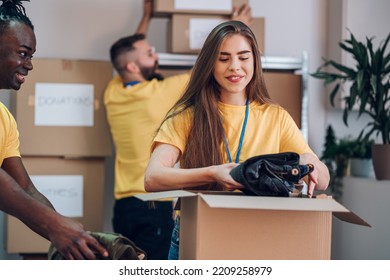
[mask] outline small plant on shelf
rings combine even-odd
[[[335,199],[339,199],[342,194],[342,183],[343,177],[347,175],[347,171],[349,163],[349,160],[353,152],[353,148],[352,141],[349,136],[338,140],[333,129],[333,128],[330,124],[327,129],[326,134],[324,148],[321,159],[327,166],[329,170],[330,174],[330,181],[329,185],[330,191],[335,198]]]

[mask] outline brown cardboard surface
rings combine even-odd
[[[110,156],[112,153],[112,142],[111,137],[106,119],[103,97],[104,90],[108,82],[112,77],[113,70],[110,62],[98,61],[67,60],[55,59],[34,59],[34,69],[26,79],[25,83],[18,93],[13,95],[13,102],[15,106],[12,111],[17,121],[20,135],[20,150],[22,155],[29,156],[56,156],[89,157]],[[89,127],[71,126],[36,126],[34,121],[35,115],[35,83],[93,84],[94,88],[94,101],[93,126]]]
[[[214,208],[208,206],[201,196],[196,197],[187,197],[182,199],[180,237],[180,259],[196,259],[200,260],[221,259],[251,259],[255,260],[266,259],[330,259],[331,229],[331,212],[305,211],[256,210],[242,209]],[[307,236],[311,237],[311,242],[307,242]]]
[[[274,101],[284,108],[291,116],[297,124],[300,129],[301,127],[302,93],[302,77],[303,76],[291,73],[276,72],[264,71],[264,77],[269,94],[273,101]]]
[[[190,14],[191,15],[178,14],[174,14],[171,19],[169,32],[170,36],[170,40],[168,43],[168,50],[173,53],[180,53],[195,54],[199,53],[199,49],[191,49],[190,46],[190,28],[189,30],[190,19],[194,18],[201,19],[221,19],[226,21],[230,19],[230,17],[222,16],[198,15]],[[260,50],[264,55],[265,51],[264,46],[265,18],[257,18],[255,17],[251,26],[251,28],[256,37]]]
[[[211,208],[247,209],[258,210],[271,210],[294,211],[308,211],[345,213],[344,217],[348,220],[348,213],[353,213],[348,209],[346,208],[331,197],[323,198],[317,198],[283,197],[259,196],[251,196],[245,195],[241,192],[208,191],[201,191],[174,190],[170,191],[153,192],[136,195],[135,197],[144,201],[153,201],[162,199],[173,198],[199,197]]]
[[[160,73],[165,77],[167,77],[177,75],[185,74],[190,72],[190,70],[188,69],[159,69]]]
[[[103,225],[104,179],[104,159],[65,159],[53,157],[24,157],[23,161],[27,170],[30,175],[82,175],[84,184],[83,189],[83,216],[75,219],[83,224],[85,229],[91,231],[103,231]],[[9,215],[6,215],[5,224],[6,233],[5,236],[5,247],[8,253],[47,253],[49,242],[31,230],[19,220]]]
[[[171,198],[179,198],[181,223],[180,230],[180,259],[316,259],[330,259],[331,243],[332,213],[344,219],[342,220],[360,225],[369,226],[366,222],[330,197],[326,198],[297,198],[246,196],[239,192],[216,192],[169,191],[164,192],[141,194],[136,197],[145,201]],[[307,242],[308,235],[311,241]]]
[[[272,197],[256,196],[234,195],[227,196],[219,194],[215,195],[209,193],[205,194],[198,194],[207,205],[212,208],[246,209],[273,210],[300,211],[317,211],[340,212],[351,212],[333,199],[306,199],[294,197],[287,198],[283,197]]]
[[[173,13],[194,14],[198,14],[196,13],[203,14],[224,15],[228,15],[232,14],[233,8],[234,7],[239,7],[244,4],[248,4],[248,0],[233,0],[232,3],[232,8],[230,11],[222,10],[217,10],[203,9],[203,7],[198,8],[200,9],[183,10],[179,10],[174,8],[175,6],[175,0],[155,0],[153,3],[153,16],[158,17],[164,17],[169,16]],[[196,3],[196,1],[193,1],[194,6]]]

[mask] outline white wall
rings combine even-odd
[[[332,259],[339,260],[390,260],[390,244],[389,240],[390,230],[390,225],[388,215],[390,208],[388,201],[390,194],[390,190],[389,181],[378,181],[372,178],[345,177],[343,183],[343,189],[342,204],[360,217],[373,227],[361,226],[349,223],[343,222],[336,218],[333,219]]]
[[[142,15],[142,0],[66,0],[35,0],[25,4],[27,13],[34,24],[38,43],[35,58],[59,58],[109,60],[108,51],[111,44],[118,38],[133,33]],[[301,57],[303,50],[309,54],[309,72],[314,72],[321,63],[321,57],[327,56],[328,34],[335,34],[332,29],[328,30],[328,5],[333,1],[321,0],[249,0],[255,16],[265,16],[265,56],[286,56]],[[321,153],[327,123],[331,122],[336,124],[336,130],[343,132],[339,112],[327,111],[327,97],[321,81],[311,78],[308,82],[309,102],[309,143],[317,154]],[[348,24],[352,30],[358,29],[363,34],[381,30],[380,36],[387,32],[390,25],[389,18],[386,14],[390,9],[390,0],[339,0],[348,3]],[[148,35],[149,39],[159,52],[165,52],[166,41],[167,19],[152,19]],[[106,227],[110,226],[112,194],[111,186],[107,186],[107,206],[105,218]],[[335,23],[340,20],[339,16],[332,14],[336,19],[330,18],[329,22]],[[0,248],[0,259],[9,257]],[[3,231],[0,224],[0,241],[2,237]]]
[[[309,61],[308,69],[309,73],[314,72],[321,62],[321,58],[326,52],[326,37],[327,5],[326,1],[320,0],[297,0],[293,1],[283,0],[275,0],[271,1],[263,0],[250,0],[254,16],[260,16],[265,17],[265,56],[284,56],[301,57],[304,51],[308,53]],[[309,106],[308,119],[309,131],[309,143],[317,154],[321,153],[325,132],[324,128],[326,120],[326,99],[323,93],[323,88],[322,83],[315,79],[309,78],[308,84]]]
[[[26,10],[35,27],[35,31],[37,38],[37,51],[35,57],[44,58],[94,59],[99,60],[109,60],[108,50],[112,43],[120,37],[132,34],[135,30],[142,15],[143,0],[112,0],[108,1],[100,0],[69,0],[65,1],[59,0],[36,0],[25,4]],[[166,44],[165,34],[167,19],[163,19],[159,18],[152,21],[149,34],[151,42],[156,46],[158,50],[165,48]]]

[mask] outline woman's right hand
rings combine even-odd
[[[244,188],[241,184],[234,180],[230,174],[230,171],[235,167],[239,165],[238,163],[226,163],[228,164],[215,165],[210,167],[210,171],[211,171],[216,182],[222,186],[226,189],[232,191],[238,189],[242,189]]]

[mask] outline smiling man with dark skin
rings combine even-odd
[[[19,141],[17,128],[15,120],[6,107],[0,101],[0,210],[16,217],[37,233],[50,241],[66,259],[95,259],[97,254],[107,257],[108,253],[104,247],[86,231],[80,223],[57,213],[51,203],[34,186],[23,164],[19,150]],[[33,70],[32,58],[36,48],[36,39],[33,26],[30,20],[27,16],[21,0],[3,0],[0,7],[0,89],[6,89],[19,90],[24,82],[29,71]]]

